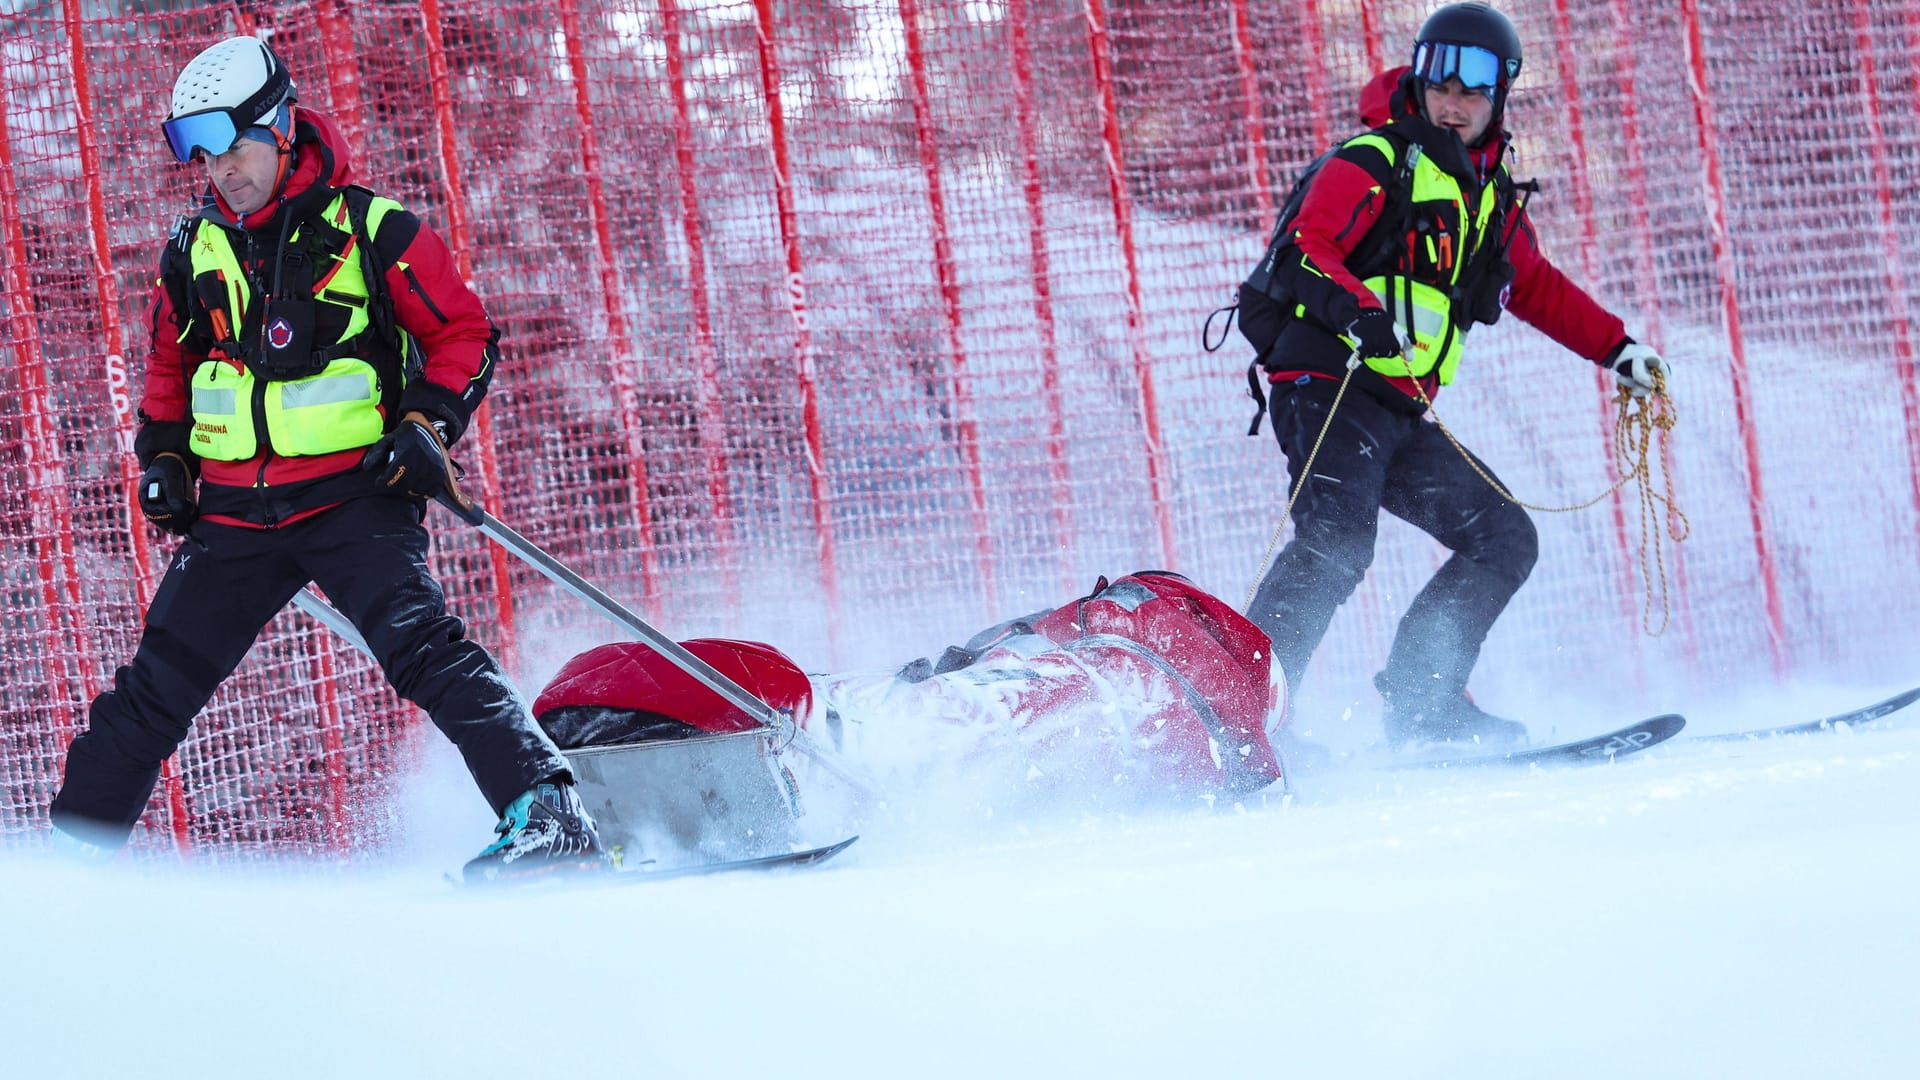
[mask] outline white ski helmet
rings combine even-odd
[[[286,108],[296,100],[290,73],[263,41],[242,35],[223,40],[198,53],[181,72],[174,84],[170,112],[162,128],[178,161],[192,161],[197,150],[216,155],[226,152],[248,127],[269,127],[282,150],[290,145],[292,137],[291,111]]]

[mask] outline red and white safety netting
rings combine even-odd
[[[1358,86],[1402,57],[1429,4],[1396,0],[1270,4],[1238,0],[455,0],[409,3],[320,0],[272,5],[12,3],[0,37],[0,834],[34,835],[58,780],[64,744],[127,655],[168,549],[130,510],[132,399],[144,362],[143,309],[161,241],[201,176],[172,162],[158,128],[174,73],[202,46],[237,31],[265,34],[296,73],[301,103],[336,116],[371,182],[445,234],[503,330],[506,358],[484,421],[458,449],[493,511],[674,636],[744,636],[776,642],[814,670],[899,661],[979,625],[1076,596],[1096,574],[1171,567],[1239,604],[1258,573],[1285,504],[1285,469],[1270,436],[1246,438],[1245,345],[1205,352],[1199,327],[1249,269],[1298,167],[1354,129]],[[1920,240],[1920,1],[1527,0],[1502,4],[1520,30],[1527,61],[1511,106],[1520,173],[1544,182],[1531,207],[1549,255],[1674,362],[1676,493],[1694,537],[1649,549],[1666,525],[1627,492],[1583,513],[1542,515],[1539,569],[1491,640],[1474,686],[1495,706],[1538,711],[1593,698],[1637,711],[1676,686],[1726,689],[1806,676],[1875,683],[1906,661],[1906,599],[1920,590],[1920,410],[1908,313]],[[351,648],[292,612],[275,622],[165,774],[139,843],[322,853],[377,843],[391,814],[390,787],[425,725]],[[1524,500],[1565,506],[1604,491],[1614,478],[1607,379],[1510,319],[1480,334],[1439,414]],[[619,632],[444,515],[435,557],[459,611],[531,692],[568,655]],[[1388,521],[1371,578],[1337,620],[1300,702],[1328,717],[1362,703],[1401,610],[1441,557],[1423,537]]]

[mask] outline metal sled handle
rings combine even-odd
[[[439,496],[439,502],[556,583],[592,605],[636,635],[645,644],[763,725],[775,727],[794,722],[678,643],[650,625],[639,616],[459,492],[448,492]]]
[[[774,752],[790,747],[803,753],[820,767],[846,784],[862,798],[871,798],[872,785],[853,775],[832,760],[800,725],[799,718],[787,715],[762,700],[666,635],[520,534],[485,511],[452,482],[438,498],[443,505],[565,589],[584,600],[635,634],[641,641],[764,726],[779,733],[784,742]]]
[[[631,631],[648,646],[768,729],[781,733],[786,744],[803,752],[823,768],[864,795],[872,791],[869,784],[847,773],[821,752],[795,718],[778,711],[672,639],[479,506],[450,480],[447,490],[437,498],[447,508],[555,582]],[[296,593],[292,603],[368,655],[372,652],[349,620],[308,587]]]

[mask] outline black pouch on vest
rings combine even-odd
[[[264,314],[260,336],[245,361],[258,377],[272,381],[294,380],[318,374],[326,365],[325,356],[317,355],[313,345],[315,306],[311,299],[276,297],[270,301]]]
[[[315,303],[311,290],[311,265],[304,252],[289,250],[277,276],[276,291],[268,300],[262,319],[258,338],[247,350],[245,361],[258,377],[272,381],[293,380],[319,374],[327,366],[328,356],[314,345]]]
[[[1503,254],[1477,277],[1477,281],[1464,297],[1466,311],[1472,321],[1488,325],[1496,324],[1504,311],[1508,289],[1515,276],[1515,269]]]

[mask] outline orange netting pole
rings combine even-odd
[[[1317,155],[1332,143],[1332,132],[1326,35],[1317,0],[1303,0],[1301,11],[1305,48],[1310,61],[1306,66],[1307,91],[1306,100],[1310,113],[1313,154]]]
[[[1658,294],[1644,138],[1641,131],[1636,56],[1632,45],[1635,25],[1626,0],[1610,0],[1610,18],[1615,43],[1616,83],[1620,92],[1620,124],[1626,159],[1626,192],[1632,212],[1635,268],[1643,289]],[[1640,312],[1650,344],[1657,349],[1665,349],[1664,322],[1660,303],[1645,304]],[[1683,550],[1675,553],[1683,620],[1688,618],[1687,560]],[[1678,638],[1682,652],[1690,660],[1697,660],[1699,645],[1695,635],[1683,632]]]
[[[638,363],[622,304],[623,290],[612,237],[600,154],[589,94],[590,89],[577,0],[561,0],[560,11],[573,93],[582,166],[588,189],[588,210],[600,261],[599,272],[603,313],[616,354],[607,358],[626,451],[626,485],[638,529],[643,601],[648,618],[660,622],[662,599],[655,531],[653,527],[641,413],[636,385]]]
[[[472,285],[471,257],[473,232],[468,220],[442,22],[438,0],[421,0],[420,8],[424,23],[432,106],[437,128],[439,157],[447,190],[445,202],[449,221],[448,238],[461,277]],[[519,668],[511,577],[511,557],[498,545],[489,545],[488,555],[493,574],[499,617],[500,648],[508,670]],[[472,417],[473,443],[478,448],[484,489],[482,501],[497,517],[504,508],[488,402],[483,401]]]
[[[1275,223],[1276,213],[1272,193],[1272,182],[1267,163],[1268,150],[1261,118],[1261,101],[1256,70],[1256,53],[1253,45],[1247,0],[1232,0],[1232,38],[1247,139],[1247,173],[1255,202],[1255,233],[1263,233]]]
[[[967,357],[962,337],[962,308],[931,108],[921,30],[915,0],[897,0],[905,34],[915,126],[921,164],[927,183],[934,244],[935,268],[943,305],[951,357],[956,432],[965,467],[980,575],[989,618],[997,618],[1000,610],[978,429],[972,404],[972,386],[967,374]]]
[[[1023,171],[1023,189],[1028,215],[1029,246],[1036,329],[1041,344],[1042,388],[1046,416],[1050,490],[1064,591],[1070,595],[1080,584],[1074,580],[1073,552],[1075,529],[1072,508],[1071,472],[1068,460],[1048,243],[1044,210],[1044,193],[1039,166],[1039,140],[1033,100],[1033,75],[1026,0],[1009,0],[1007,18],[1011,29],[1017,123]]]
[[[70,695],[76,676],[88,701],[96,694],[95,660],[81,596],[73,545],[74,521],[40,339],[6,109],[0,106],[0,228],[4,228],[5,272],[3,286],[7,300],[6,336],[21,376],[28,435],[20,445],[29,491],[48,493],[51,521],[39,521],[37,498],[33,535],[41,601],[45,607],[40,652],[60,675],[62,686],[49,688],[58,744],[64,748],[76,734],[77,722]],[[72,658],[62,631],[64,610],[73,620],[72,646],[79,656]],[[4,66],[0,64],[0,104],[7,96]]]
[[[345,8],[345,0],[328,0],[316,6],[315,10],[327,59],[325,72],[332,111],[330,115],[340,126],[356,161],[362,163],[367,125],[359,93],[358,55],[353,46],[351,26]]]
[[[1591,183],[1587,168],[1588,148],[1584,111],[1574,47],[1569,0],[1554,0],[1555,57],[1562,96],[1562,108],[1567,116],[1571,191],[1581,231],[1582,284],[1590,289],[1597,278],[1597,254],[1600,241],[1594,211]],[[1624,625],[1631,625],[1638,616],[1635,607],[1636,587],[1632,579],[1633,549],[1621,486],[1617,454],[1608,451],[1602,458],[1609,485],[1616,489],[1610,500],[1614,535],[1619,557],[1619,586],[1617,590]],[[1597,395],[1601,445],[1610,448],[1614,445],[1617,412],[1612,401],[1614,378],[1610,372],[1596,366],[1593,372]],[[1645,669],[1633,664],[1636,679],[1644,683]]]
[[[68,39],[75,100],[76,138],[87,201],[96,308],[109,353],[105,358],[108,387],[121,449],[120,462],[123,491],[134,492],[138,482],[137,462],[133,454],[135,420],[130,377],[124,357],[125,344],[113,274],[99,151],[79,0],[62,0],[62,13]],[[151,602],[155,585],[145,521],[131,498],[125,500],[126,523],[134,552],[136,598],[143,613]],[[170,813],[170,834],[179,853],[190,855],[190,822],[184,787],[174,756],[162,763],[161,789]]]
[[[1920,386],[1916,386],[1916,365],[1907,305],[1908,288],[1901,245],[1895,223],[1891,177],[1878,70],[1874,59],[1871,14],[1864,0],[1852,0],[1851,9],[1855,33],[1855,53],[1860,60],[1862,89],[1867,102],[1867,120],[1876,199],[1876,223],[1887,280],[1886,299],[1893,340],[1894,361],[1906,420],[1911,492],[1916,509],[1920,511]],[[1909,7],[1909,24],[1920,17]]]
[[[1375,0],[1361,0],[1359,7],[1365,53],[1369,72],[1383,72],[1387,66],[1384,58],[1379,17]]]
[[[1657,278],[1652,244],[1653,230],[1649,200],[1644,142],[1640,126],[1636,54],[1632,46],[1634,22],[1628,8],[1629,0],[1611,0],[1610,11],[1616,62],[1615,82],[1620,91],[1621,135],[1626,154],[1626,190],[1632,210],[1636,272],[1646,287],[1652,287]],[[1664,328],[1660,306],[1654,303],[1644,313],[1650,343],[1657,348],[1664,347]]]
[[[1118,239],[1122,250],[1126,281],[1127,326],[1141,408],[1147,464],[1155,518],[1159,528],[1163,562],[1168,568],[1178,568],[1171,499],[1165,474],[1164,449],[1149,350],[1145,338],[1142,286],[1135,240],[1132,207],[1127,188],[1112,67],[1110,38],[1104,0],[1084,0],[1093,70],[1103,121],[1106,165]]]
[[[1719,155],[1713,104],[1705,57],[1698,0],[1681,0],[1690,75],[1688,82],[1697,128],[1699,147],[1703,158],[1710,237],[1731,361],[1731,386],[1748,484],[1749,508],[1754,550],[1768,624],[1768,641],[1776,673],[1785,674],[1788,664],[1785,648],[1784,612],[1770,530],[1766,521],[1766,504],[1757,423],[1750,398],[1750,372],[1741,325],[1737,275],[1728,234],[1726,194]]]
[[[831,492],[827,474],[813,343],[809,325],[802,251],[793,192],[790,153],[774,38],[773,0],[755,0],[757,40],[763,91],[767,106],[775,170],[775,192],[787,271],[789,304],[795,325],[795,357],[797,376],[803,398],[803,419],[809,481],[828,618],[829,650],[834,657],[840,656],[840,602],[837,573],[837,552],[831,516]]]
[[[715,531],[729,617],[739,603],[739,556],[733,524],[725,434],[727,429],[717,354],[714,343],[706,248],[698,195],[694,134],[691,119],[678,5],[674,0],[661,0],[669,82],[674,104],[673,130],[682,208],[682,226],[688,253],[688,293],[692,311],[698,378],[696,396],[700,444],[706,464],[712,523]]]

